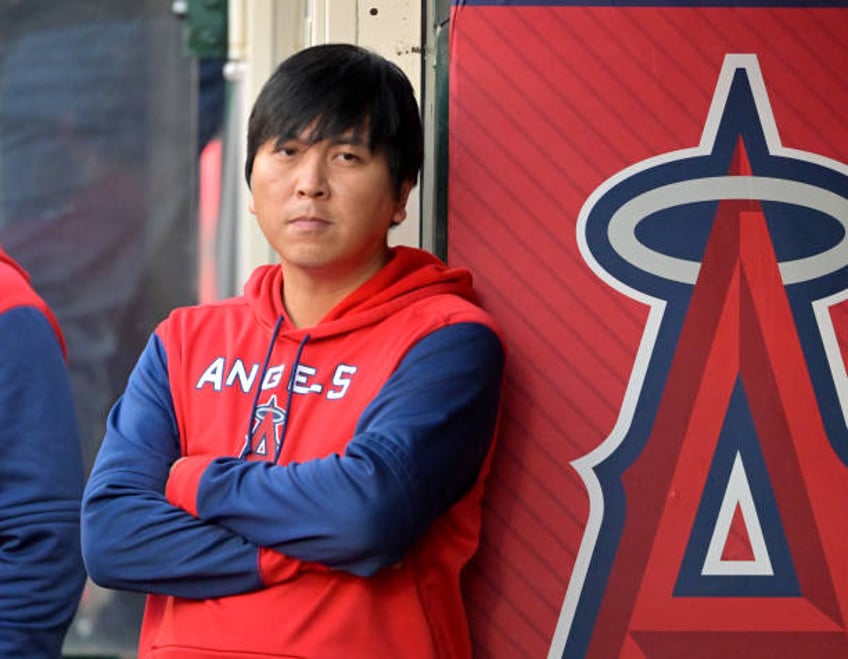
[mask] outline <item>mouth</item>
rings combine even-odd
[[[296,229],[307,231],[310,230],[322,229],[329,226],[330,222],[323,218],[318,216],[303,215],[291,219],[286,223]]]

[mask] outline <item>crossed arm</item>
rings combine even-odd
[[[162,344],[154,334],[134,370],[126,391],[109,416],[107,433],[83,499],[83,551],[92,579],[105,586],[198,598],[244,593],[296,576],[301,570],[338,569],[365,576],[397,561],[431,524],[468,490],[475,481],[493,436],[503,368],[503,349],[497,336],[483,325],[464,323],[437,330],[413,347],[362,416],[344,454],[290,465],[243,461],[233,457],[181,457]],[[271,504],[257,509],[257,499]]]

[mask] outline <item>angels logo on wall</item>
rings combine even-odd
[[[700,145],[640,162],[608,179],[586,200],[577,225],[582,256],[596,274],[620,292],[645,303],[651,309],[616,426],[599,448],[573,463],[590,493],[590,514],[548,657],[848,657],[848,637],[843,611],[848,611],[848,427],[848,378],[828,308],[848,299],[848,166],[822,156],[782,146],[756,56],[731,54],[725,57]]]

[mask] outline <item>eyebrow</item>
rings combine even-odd
[[[362,135],[352,134],[345,133],[341,135],[323,138],[320,140],[314,140],[304,139],[300,136],[281,137],[276,140],[276,145],[278,148],[289,142],[293,142],[308,145],[324,140],[328,141],[333,145],[347,145],[360,147],[368,147],[367,140],[364,140]]]
[[[337,145],[363,146],[367,146],[367,141],[363,139],[361,134],[349,132],[338,136],[327,138],[332,144]]]

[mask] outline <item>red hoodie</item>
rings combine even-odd
[[[79,513],[83,479],[82,457],[70,384],[66,364],[65,344],[58,323],[43,299],[31,287],[28,274],[0,249],[0,557],[0,656],[21,659],[43,659],[60,656],[63,639],[79,602],[85,575],[79,551]]]
[[[13,260],[0,248],[0,313],[13,308],[23,306],[35,307],[48,319],[60,343],[63,353],[66,354],[66,347],[60,327],[54,315],[42,298],[35,293],[31,286],[28,273],[17,263]]]
[[[258,268],[246,286],[244,296],[217,304],[177,310],[157,330],[116,408],[84,498],[83,552],[95,578],[106,585],[149,591],[139,656],[195,658],[224,657],[467,658],[472,654],[458,577],[478,545],[483,484],[494,433],[504,354],[490,317],[475,304],[469,273],[448,267],[422,250],[396,248],[388,266],[338,305],[315,327],[296,329],[289,324],[281,301],[282,273],[278,265]],[[155,562],[155,568],[127,568],[138,561]],[[245,556],[258,567],[249,579]],[[182,458],[167,475],[172,459]]]

